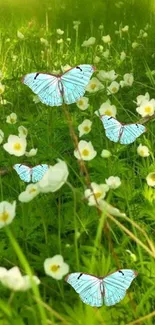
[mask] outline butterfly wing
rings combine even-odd
[[[30,182],[31,180],[31,168],[25,165],[21,164],[15,164],[13,167],[16,171],[22,181],[23,180],[25,182]]]
[[[126,293],[126,291],[129,287],[134,278],[138,275],[137,274],[135,271],[128,269],[121,269],[103,278],[104,294],[104,301],[105,305],[109,306],[114,305],[119,302],[125,297]]]
[[[79,98],[83,96],[85,92],[85,88],[87,85],[95,69],[93,66],[87,64],[83,64],[71,69],[63,74],[61,77],[61,79],[63,87],[63,94],[64,102],[67,104],[71,104],[76,102]]]
[[[139,124],[130,124],[128,125],[124,125],[123,127],[123,131],[120,138],[120,143],[123,144],[128,144],[133,143],[136,139],[138,137],[146,131],[146,129],[143,125]]]
[[[67,276],[65,280],[72,286],[79,295],[82,301],[87,304],[93,306],[99,307],[102,306],[103,302],[103,291],[102,278],[101,280],[98,278],[94,276],[87,274],[78,272],[76,273],[72,273]]]
[[[38,165],[32,168],[32,181],[33,183],[37,182],[41,180],[48,169],[48,165],[46,164],[40,164],[42,165]]]
[[[62,94],[61,94],[59,86],[59,82],[58,77],[53,75],[42,73],[38,73],[34,72],[36,73],[31,73],[24,76],[22,80],[24,84],[25,84],[30,88],[31,88],[34,93],[37,94],[41,101],[43,103],[50,106],[61,106],[63,102]]]
[[[101,120],[105,129],[106,136],[109,137],[107,138],[114,142],[118,142],[120,137],[122,126],[122,124],[114,118],[112,116],[104,115],[101,118]]]

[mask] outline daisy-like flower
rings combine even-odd
[[[134,81],[134,78],[132,73],[126,73],[123,77],[124,80],[122,80],[120,81],[120,85],[122,88],[125,87],[131,87]]]
[[[20,202],[24,202],[24,203],[28,202],[32,200],[40,193],[40,189],[39,188],[38,183],[34,184],[31,184],[27,185],[26,190],[19,194],[18,199]]]
[[[24,35],[19,31],[17,31],[17,37],[20,39],[24,39]]]
[[[32,157],[36,155],[38,150],[37,148],[32,148],[28,153],[26,150],[25,155],[28,157]]]
[[[89,99],[86,97],[81,97],[76,103],[76,104],[79,109],[84,111],[85,110],[89,107]]]
[[[129,26],[127,25],[125,26],[121,29],[123,33],[124,32],[128,32],[129,28]]]
[[[132,48],[134,49],[138,47],[139,45],[139,43],[135,41],[132,43]]]
[[[115,81],[113,81],[107,88],[107,95],[114,94],[118,92],[119,91],[119,87],[120,87],[119,83]]]
[[[149,101],[150,100],[150,96],[148,92],[146,92],[145,95],[140,95],[136,97],[136,102],[139,107],[145,100]]]
[[[49,167],[46,173],[41,180],[37,183],[41,192],[45,193],[50,192],[54,192],[58,190],[64,185],[67,180],[69,173],[67,165],[65,162],[59,159],[58,158],[58,162],[53,166],[49,166]]]
[[[63,39],[62,38],[57,40],[57,44],[62,44],[63,43]]]
[[[0,95],[2,95],[4,93],[5,89],[5,85],[3,85],[0,81]]]
[[[3,141],[4,137],[4,133],[0,128],[0,145]]]
[[[155,187],[155,172],[152,172],[148,174],[146,178],[146,179],[148,186]]]
[[[0,281],[3,285],[11,290],[16,291],[25,291],[31,288],[32,286],[32,281],[37,285],[41,284],[40,283],[40,281],[38,277],[34,276],[32,276],[32,280],[29,275],[23,276],[22,275],[18,267],[16,266],[14,267],[13,267],[9,270],[5,269],[7,268],[0,267]]]
[[[109,49],[108,49],[102,53],[103,57],[106,59],[109,57],[110,53]]]
[[[114,70],[113,70],[108,71],[100,70],[97,76],[101,81],[106,81],[111,82],[115,80],[118,76]]]
[[[61,280],[65,274],[66,275],[69,271],[69,266],[66,262],[65,264],[63,257],[60,255],[55,255],[54,257],[45,259],[44,264],[44,269],[46,274],[57,280]]]
[[[88,47],[94,45],[96,41],[96,38],[94,37],[90,37],[89,39],[84,41],[81,46],[84,47]]]
[[[108,44],[109,43],[111,42],[111,38],[110,35],[105,35],[107,36],[103,36],[102,39],[103,42]]]
[[[143,146],[141,143],[137,148],[137,153],[142,157],[148,157],[150,155],[149,148],[147,146]]]
[[[85,134],[87,134],[91,131],[92,121],[88,120],[90,119],[85,119],[78,127],[79,133],[79,137],[80,137]]]
[[[24,137],[22,138],[26,138],[28,133],[27,127],[26,129],[25,127],[21,125],[21,126],[18,127],[18,135],[20,138]]]
[[[0,201],[0,228],[1,228],[11,223],[15,216],[16,202],[17,201],[13,201],[13,203],[12,204],[6,201],[2,201],[1,203]]]
[[[40,38],[40,40],[41,44],[45,44],[43,45],[48,46],[48,44],[49,44],[47,39],[43,38]]]
[[[121,212],[120,211],[119,209],[114,207],[110,204],[104,200],[101,200],[99,203],[99,207],[101,210],[105,212],[105,211],[110,214],[114,216],[126,216],[126,214]]]
[[[15,135],[10,135],[8,138],[8,142],[3,145],[3,147],[9,154],[14,155],[20,157],[18,156],[23,156],[25,154],[27,143],[25,138],[23,137],[19,137]]]
[[[60,29],[57,29],[56,31],[58,35],[63,35],[64,33],[64,31]]]
[[[86,189],[84,193],[85,198],[88,200],[88,205],[91,206],[98,204],[106,195],[106,193],[109,189],[109,186],[106,184],[98,184],[94,182],[92,182],[91,185],[92,190],[90,189]]]
[[[151,101],[147,100],[142,101],[142,102],[140,106],[136,108],[136,110],[142,117],[151,116],[154,114],[155,110],[155,99],[154,99],[149,100]]]
[[[103,149],[101,153],[101,157],[103,158],[107,158],[111,157],[112,154],[111,153],[109,150]]]
[[[105,180],[107,185],[108,185],[110,189],[116,189],[121,185],[121,181],[119,177],[115,176],[110,176],[109,178]]]
[[[68,38],[66,39],[69,44],[71,42],[71,38]]]
[[[11,114],[7,116],[6,121],[7,123],[11,124],[15,124],[17,121],[17,117],[16,113],[14,113],[12,112]]]
[[[74,155],[77,159],[82,160],[88,161],[94,159],[94,157],[95,157],[97,153],[94,149],[93,145],[92,145],[91,141],[87,142],[88,141],[81,140],[78,144],[78,149],[75,149],[74,151]]]
[[[116,117],[117,111],[117,110],[115,105],[111,105],[111,104],[110,100],[108,100],[102,104],[99,109],[100,110],[96,110],[95,113],[98,117],[100,113],[100,117],[102,115],[107,115],[111,116]]]
[[[124,61],[126,57],[126,54],[123,50],[120,54],[120,60],[123,61]]]
[[[95,77],[93,77],[89,82],[85,89],[89,92],[92,93],[96,92],[101,89],[104,89],[104,87],[102,83]]]

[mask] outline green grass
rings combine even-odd
[[[126,123],[131,123],[141,119],[136,110],[136,96],[149,92],[151,98],[155,98],[155,79],[151,72],[154,68],[154,17],[152,12],[147,11],[145,22],[140,21],[137,9],[138,4],[135,3],[135,12],[132,19],[122,18],[121,13],[123,9],[126,17],[130,15],[130,7],[127,1],[124,8],[117,9],[118,26],[114,26],[115,16],[115,7],[110,6],[112,22],[105,26],[102,33],[97,26],[103,22],[98,1],[93,11],[98,14],[99,22],[92,17],[92,8],[89,16],[84,5],[84,14],[78,5],[78,15],[72,14],[71,3],[67,2],[65,21],[61,20],[62,12],[57,7],[53,27],[51,21],[51,11],[47,11],[45,19],[38,8],[38,17],[35,7],[28,8],[26,19],[20,9],[14,12],[13,21],[8,17],[12,7],[5,8],[0,32],[0,69],[3,75],[2,82],[6,87],[2,97],[8,101],[7,105],[0,105],[0,127],[6,135],[0,149],[0,167],[9,167],[9,173],[0,177],[0,199],[10,201],[17,200],[16,216],[10,227],[1,229],[0,254],[0,266],[8,268],[18,264],[23,274],[36,275],[42,280],[40,286],[24,293],[12,293],[1,285],[0,290],[0,325],[38,325],[55,324],[82,325],[86,324],[93,325],[104,324],[108,325],[153,324],[155,293],[155,248],[153,244],[155,224],[154,189],[147,186],[146,175],[155,170],[154,153],[155,140],[153,120],[146,122],[147,132],[129,146],[111,143],[106,137],[101,122],[94,113],[108,97],[105,89],[93,94],[85,93],[89,98],[90,106],[86,111],[82,111],[74,104],[67,107],[73,123],[74,132],[78,136],[78,126],[86,117],[93,122],[92,131],[81,139],[91,141],[98,154],[93,160],[85,163],[91,182],[102,183],[111,175],[120,177],[122,182],[120,188],[107,192],[106,201],[126,213],[126,217],[116,217],[105,213],[101,215],[95,207],[89,207],[84,197],[84,191],[87,187],[86,179],[80,172],[78,161],[74,156],[74,143],[70,135],[68,121],[61,107],[48,107],[40,103],[34,104],[32,92],[20,82],[20,78],[27,73],[35,71],[52,72],[68,64],[72,66],[84,63],[92,64],[96,54],[102,58],[97,65],[97,70],[115,70],[121,80],[124,74],[132,72],[134,76],[133,86],[120,89],[116,95],[110,97],[111,101],[117,108],[117,119]],[[61,254],[70,267],[70,272],[86,272],[101,276],[120,268],[132,268],[140,273],[133,282],[124,300],[115,306],[96,309],[83,304],[69,284],[51,278],[44,273],[43,264],[44,260],[57,254]],[[32,165],[43,163],[55,165],[57,157],[67,162],[69,173],[68,182],[58,191],[54,193],[40,194],[29,203],[18,202],[18,195],[25,189],[25,185],[12,169],[13,164],[22,162]],[[17,134],[20,124],[28,128],[28,151],[33,147],[39,148],[37,155],[31,158],[10,156],[2,147],[10,134]],[[97,45],[102,44],[101,35],[110,34],[112,39],[110,50],[110,56],[107,60],[99,53]],[[137,146],[141,143],[148,146],[152,154],[147,158],[141,158],[137,153]],[[129,31],[121,38],[114,32],[122,22],[122,26],[129,25]],[[136,40],[140,29],[144,29],[146,22],[150,24],[147,38]],[[96,44],[89,48],[81,47],[82,42],[92,36],[96,37]],[[17,123],[13,125],[6,123],[6,116],[15,111],[18,117]],[[103,148],[111,151],[112,157],[105,161],[100,155]],[[78,34],[72,27],[72,20],[81,20]],[[63,36],[58,37],[54,28],[61,28],[65,31]],[[47,39],[49,43],[48,48],[39,42],[41,37]],[[128,56],[122,63],[120,60],[120,54],[124,50]],[[135,262],[125,250],[129,250],[138,257]],[[16,35],[18,29],[26,36],[21,40]],[[28,20],[36,16],[33,26],[28,27]],[[141,45],[133,50],[132,43],[137,40]],[[62,46],[55,42],[61,37],[65,40]],[[70,45],[66,42],[67,37],[71,37]],[[145,4],[141,10],[145,13]],[[17,55],[15,62],[11,59]],[[105,51],[109,45],[104,45]]]

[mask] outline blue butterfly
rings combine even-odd
[[[122,300],[126,296],[126,291],[129,287],[134,278],[139,274],[133,270],[127,269],[122,269],[103,277],[96,277],[96,276],[78,272],[69,274],[65,279],[75,290],[79,295],[82,301],[87,304],[91,306],[99,307],[103,305],[103,301],[106,306],[110,306],[114,305]]]
[[[103,123],[105,130],[106,135],[108,138],[109,139],[114,142],[119,142],[122,144],[128,144],[133,143],[136,139],[138,137],[146,131],[146,129],[143,125],[139,124],[130,124],[124,125],[111,116],[105,115],[104,115],[100,117]]]
[[[36,167],[31,167],[21,164],[15,164],[13,167],[16,171],[22,181],[23,180],[25,182],[30,182],[32,181],[34,183],[40,181],[48,169],[48,165],[47,164],[43,164],[35,166]]]
[[[95,69],[93,66],[87,64],[83,64],[70,69],[63,74],[59,75],[40,73],[31,73],[24,76],[22,80],[24,84],[31,88],[34,93],[38,95],[42,103],[51,106],[61,106],[64,102],[67,104],[71,104],[76,102],[79,98],[83,96],[85,92],[85,88],[87,85]]]

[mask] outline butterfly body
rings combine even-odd
[[[133,143],[136,139],[138,137],[146,131],[146,128],[142,125],[137,123],[133,124],[125,124],[121,123],[111,116],[106,115],[102,115],[104,116],[101,116],[101,120],[105,129],[106,136],[112,141],[115,142],[119,142],[122,144],[129,144]]]
[[[122,300],[126,296],[126,291],[129,287],[131,283],[138,273],[132,270],[128,269],[122,269],[110,274],[105,277],[98,277],[84,273],[72,273],[67,276],[65,280],[72,286],[79,295],[82,301],[87,304],[93,306],[100,307],[104,304],[108,306],[114,305]]]
[[[33,92],[38,95],[42,103],[51,106],[60,106],[64,103],[69,104],[75,103],[79,98],[83,96],[85,92],[85,88],[87,85],[95,69],[92,65],[84,64],[70,69],[63,74],[62,75],[58,75],[42,73],[37,72],[28,74],[22,78],[22,82],[32,89]]]
[[[41,180],[48,169],[48,165],[46,164],[44,164],[38,165],[34,167],[30,167],[23,164],[16,164],[12,167],[15,169],[21,180],[28,183],[32,181],[34,183],[35,183]]]

